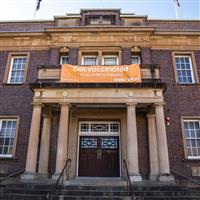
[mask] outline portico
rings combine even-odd
[[[107,121],[109,122],[118,121],[120,125],[119,144],[119,176],[124,177],[124,170],[122,166],[123,159],[127,160],[131,181],[142,181],[139,158],[138,141],[139,134],[137,126],[137,117],[141,109],[145,111],[148,124],[148,128],[149,156],[149,180],[170,181],[174,179],[170,175],[166,132],[164,112],[163,88],[74,88],[49,88],[44,86],[43,88],[34,87],[33,112],[30,133],[25,174],[23,174],[22,179],[31,179],[40,177],[49,176],[49,158],[50,142],[52,126],[53,110],[57,110],[59,114],[59,125],[57,135],[56,155],[54,172],[51,178],[56,179],[61,172],[67,158],[71,158],[72,162],[69,174],[70,180],[79,175],[79,151],[80,139],[78,131],[80,121]],[[41,117],[43,119],[42,128],[40,125]],[[41,128],[41,139],[39,139],[40,128]],[[35,166],[38,160],[38,167]],[[39,157],[36,156],[39,151]]]

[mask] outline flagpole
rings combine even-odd
[[[178,11],[177,8],[176,1],[174,0],[174,4],[173,2],[174,6],[174,7],[176,18],[177,19],[179,19]]]
[[[35,19],[36,15],[37,9],[35,9],[33,18]]]

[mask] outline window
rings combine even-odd
[[[193,83],[195,82],[193,69],[191,56],[185,55],[176,55],[175,58],[176,73],[177,77],[177,81],[178,83],[187,84]]]
[[[83,56],[82,59],[82,65],[92,66],[93,65],[97,65],[97,56]]]
[[[17,124],[17,119],[0,119],[0,158],[3,157],[9,157],[7,158],[13,157],[14,153],[15,143],[16,136]]]
[[[194,159],[196,158],[200,159],[200,120],[190,119],[192,120],[183,120],[184,132],[185,144],[187,157],[190,159]]]
[[[140,64],[141,63],[140,58],[140,56],[138,55],[132,55],[131,58],[131,63],[134,64]]]
[[[61,66],[63,64],[69,64],[69,56],[61,56],[60,58],[60,62]]]
[[[107,16],[95,16],[90,18],[90,23],[91,25],[102,24],[111,24],[112,22],[111,21],[111,17]]]
[[[8,80],[7,82],[9,83],[20,84],[24,82],[25,76],[25,70],[26,66],[27,58],[26,56],[13,56],[11,60],[10,71],[9,70]]]
[[[116,56],[103,56],[102,64],[105,65],[111,66],[116,65],[118,65],[118,57]]]

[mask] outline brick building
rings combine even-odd
[[[81,13],[55,17],[53,21],[30,21],[0,22],[0,146],[0,174],[7,174],[25,168],[22,179],[31,179],[47,177],[55,179],[60,173],[68,157],[72,160],[68,176],[70,180],[78,176],[89,177],[124,177],[123,159],[127,162],[130,175],[132,181],[152,180],[165,181],[173,181],[172,169],[189,177],[196,178],[200,177],[200,87],[199,83],[200,73],[200,42],[199,21],[179,20],[150,20],[145,16],[139,16],[132,14],[124,14],[117,10],[81,10]],[[96,81],[90,82],[89,78],[84,82],[60,82],[61,64],[70,64],[74,66],[117,66],[139,64],[140,68],[142,81],[138,83],[120,82],[100,82]]]

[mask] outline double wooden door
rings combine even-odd
[[[102,177],[119,177],[119,137],[117,136],[80,136],[79,155],[79,170],[78,175],[81,176]]]

